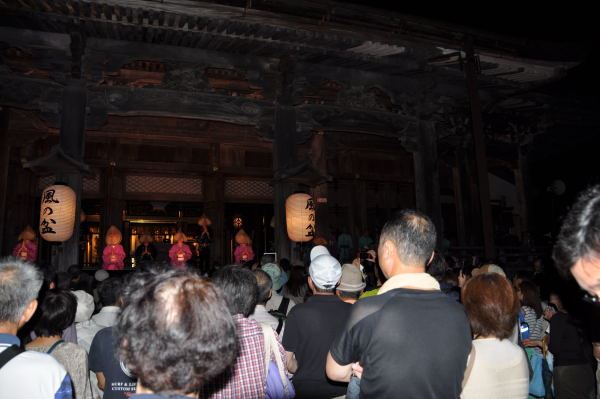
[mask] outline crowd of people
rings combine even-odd
[[[600,349],[579,313],[572,310],[564,293],[548,283],[538,262],[531,272],[508,276],[501,265],[489,262],[470,269],[456,269],[436,248],[436,229],[429,217],[415,210],[402,210],[385,224],[371,250],[362,251],[350,262],[342,264],[325,245],[314,245],[305,263],[290,264],[267,253],[257,264],[221,266],[208,277],[192,269],[173,269],[165,265],[149,264],[125,276],[112,276],[100,269],[93,277],[73,266],[67,273],[53,274],[21,259],[8,257],[0,262],[0,398],[112,399],[207,398],[465,398],[596,398],[596,362]],[[557,269],[574,276],[588,302],[597,303],[600,290],[600,186],[585,191],[567,216],[552,255]]]

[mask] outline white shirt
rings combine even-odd
[[[255,320],[259,323],[268,325],[272,327],[275,332],[279,324],[279,320],[268,312],[264,305],[257,304],[255,308],[254,313],[249,316],[251,318]],[[279,334],[279,336],[283,336],[285,325],[285,321]]]
[[[473,345],[476,351],[475,359],[470,376],[461,394],[461,399],[527,399],[529,390],[529,372],[526,355],[522,348],[514,344],[507,339],[488,338],[474,340]]]
[[[32,351],[27,351],[15,357],[0,370],[0,399],[34,398],[37,399],[54,399],[57,391],[61,385],[67,373],[63,366],[53,357],[44,353],[40,353]],[[12,344],[6,343],[0,343],[0,353],[9,347]]]
[[[91,319],[86,321],[80,322],[75,324],[77,335],[78,344],[84,348],[88,354],[91,346],[92,341],[97,332],[103,328],[104,328],[96,323]]]
[[[95,322],[96,324],[100,326],[100,329],[107,327],[110,327],[116,324],[119,315],[121,310],[119,306],[104,306],[97,315],[92,316],[91,320]]]
[[[273,310],[277,310],[279,307],[283,299],[283,296],[276,293],[275,292],[267,302],[265,307],[267,311]],[[289,314],[290,310],[297,304],[291,299],[290,300],[287,309],[286,315]]]

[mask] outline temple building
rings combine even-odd
[[[143,234],[150,234],[157,245],[172,244],[179,229],[194,247],[203,229],[197,222],[203,214],[211,220],[211,262],[232,263],[236,233],[242,228],[251,238],[255,253],[276,252],[279,257],[298,259],[303,245],[290,241],[286,229],[285,200],[296,191],[311,194],[316,212],[316,235],[333,242],[342,232],[357,237],[375,234],[396,209],[412,206],[429,214],[439,230],[439,245],[446,251],[478,247],[482,256],[497,256],[499,248],[529,246],[531,201],[528,191],[527,155],[529,147],[553,125],[563,101],[539,90],[582,62],[581,47],[513,38],[363,6],[342,3],[278,0],[231,1],[69,0],[0,0],[0,254],[9,254],[27,224],[38,230],[41,191],[56,182],[69,185],[77,193],[77,219],[73,238],[63,243],[40,242],[38,261],[64,268],[76,263],[92,268],[99,267],[107,229],[114,225],[122,231],[126,267],[135,266],[134,253]]]

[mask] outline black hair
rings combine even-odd
[[[120,356],[129,369],[137,376],[142,384],[156,393],[170,396],[176,392],[191,393],[198,393],[204,384],[222,372],[235,359],[238,350],[235,324],[228,310],[224,296],[214,285],[196,274],[188,270],[172,270],[161,272],[158,268],[150,271],[131,273],[135,276],[128,280],[133,286],[125,290],[125,305],[117,324],[117,339]]]
[[[289,259],[285,258],[281,258],[279,261],[279,265],[282,269],[285,273],[286,272],[292,269]]]
[[[112,306],[117,304],[122,293],[122,280],[117,277],[111,277],[99,283],[98,290],[98,295],[101,302],[103,306]]]
[[[362,290],[356,291],[348,291],[338,290],[339,294],[340,297],[350,299],[359,299],[360,296],[362,292]]]
[[[307,283],[305,267],[302,265],[294,265],[291,269],[289,279],[286,285],[287,292],[293,296],[305,296],[308,290]]]
[[[86,292],[91,295],[93,294],[94,277],[89,274],[84,272],[84,273],[79,274],[78,281],[74,283],[72,283],[72,289],[75,290],[82,290]]]
[[[600,185],[596,185],[587,189],[580,194],[576,201],[564,220],[552,254],[556,266],[564,275],[581,258],[586,256],[594,252],[600,252]]]
[[[387,240],[392,242],[396,247],[398,256],[406,265],[415,266],[425,266],[435,248],[436,242],[436,230],[434,225],[430,218],[421,212],[414,210],[406,209],[398,212],[395,217],[387,222],[382,229],[379,242],[381,246]]]
[[[448,269],[448,266],[445,259],[439,252],[435,251],[432,259],[426,267],[426,272],[430,275],[438,280],[441,280]]]
[[[546,308],[550,308],[554,310],[556,312],[558,312],[558,310],[557,306],[553,303],[548,303]]]
[[[258,295],[258,286],[253,272],[248,269],[234,265],[228,265],[218,270],[212,277],[213,282],[225,295],[231,315],[240,314],[247,318],[253,311],[257,303]]]
[[[314,288],[316,292],[321,293],[335,293],[337,287],[323,288],[318,287],[313,281]]]
[[[261,269],[257,269],[253,271],[256,278],[258,290],[257,303],[262,304],[266,303],[269,299],[271,295],[271,290],[273,285],[272,280],[268,273],[267,273]]]
[[[519,290],[522,292],[523,298],[521,302],[523,306],[528,306],[534,309],[537,318],[541,317],[543,313],[542,308],[539,288],[532,282],[527,280],[523,280],[519,286]]]
[[[70,290],[71,286],[71,276],[69,273],[65,272],[58,272],[56,275],[56,288],[62,290]]]
[[[67,269],[67,273],[73,278],[78,278],[81,272],[81,268],[77,265],[72,265]]]
[[[76,298],[71,292],[64,290],[49,290],[46,294],[39,308],[39,317],[33,331],[39,336],[46,337],[58,335],[62,335],[62,331],[74,323],[77,306],[77,302]]]

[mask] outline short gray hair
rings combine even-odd
[[[43,276],[39,269],[33,264],[17,258],[7,258],[0,261],[0,322],[18,322],[26,308],[31,302],[37,298],[43,282]]]
[[[410,266],[425,266],[432,254],[435,248],[437,236],[435,226],[428,216],[418,211],[409,209],[404,209],[396,214],[395,217],[388,221],[384,226],[381,232],[379,241],[381,246],[387,240],[391,241],[396,247],[400,260]]]

